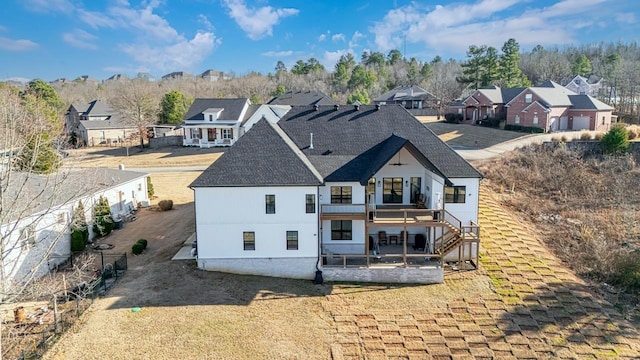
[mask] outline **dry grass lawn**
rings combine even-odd
[[[128,157],[127,154],[127,149],[123,147],[103,148],[96,148],[76,149],[68,150],[69,155],[65,162],[69,165],[87,167],[95,167],[99,166],[110,167],[116,167],[121,164],[128,168],[151,167],[192,166],[208,165],[212,163],[222,155],[224,148],[203,148],[174,146],[157,149],[147,149],[141,150],[137,147],[130,147]]]

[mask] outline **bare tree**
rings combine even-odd
[[[135,79],[131,80],[121,80],[110,90],[109,101],[110,106],[121,115],[124,124],[137,128],[139,133],[140,141],[140,147],[143,148],[147,133],[147,126],[157,123],[159,109],[159,105],[162,94],[160,87],[156,84],[143,79]]]
[[[431,104],[438,112],[438,116],[442,115],[447,109],[452,101],[459,97],[465,86],[456,80],[462,73],[462,69],[460,65],[454,61],[449,61],[445,62],[437,61],[431,64],[433,70],[431,76],[425,85],[425,89],[435,96],[435,104]]]

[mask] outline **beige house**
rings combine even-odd
[[[100,100],[94,100],[86,105],[71,104],[66,114],[65,127],[66,133],[70,135],[74,133],[80,145],[92,146],[117,144],[132,139],[137,139],[139,131],[137,127],[126,123],[122,117],[105,102]]]

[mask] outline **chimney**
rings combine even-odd
[[[337,104],[335,105],[334,106],[334,110],[337,111],[339,110],[339,105]]]
[[[310,150],[314,149],[313,142],[313,133],[310,133],[310,142],[309,149],[312,149]]]
[[[319,106],[317,104],[313,104],[315,105],[312,107],[314,107],[314,111],[318,111]]]

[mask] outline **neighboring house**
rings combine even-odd
[[[190,146],[208,147],[217,146],[232,146],[240,136],[240,129],[242,121],[249,107],[250,103],[249,99],[245,98],[223,99],[204,99],[200,98],[194,100],[185,116],[183,125],[184,131],[184,137],[183,146]]]
[[[128,77],[126,75],[117,73],[119,74],[115,74],[105,80],[106,81],[115,81],[123,79],[127,79]]]
[[[545,131],[586,130],[606,131],[610,128],[613,108],[589,95],[582,94],[580,95],[552,81],[548,81],[538,86],[523,88],[500,88],[495,86],[476,90],[473,94],[462,101],[462,106],[455,108],[463,117],[462,122],[473,123],[489,118],[503,118],[506,124],[540,128]]]
[[[329,96],[319,91],[313,90],[307,90],[305,91],[288,91],[281,95],[270,100],[267,104],[274,105],[305,106],[310,105],[336,105],[336,102]]]
[[[410,86],[399,86],[381,95],[373,100],[374,104],[385,105],[398,104],[409,110],[415,115],[437,115],[437,110],[431,107],[437,100],[435,96],[415,84]]]
[[[228,80],[231,78],[222,72],[221,72],[210,69],[209,69],[197,76],[201,78],[212,82],[213,82],[221,80]]]
[[[150,82],[155,82],[156,80],[156,78],[151,74],[147,72],[138,72],[136,76],[136,78],[146,80]]]
[[[185,72],[183,71],[179,71],[177,72],[173,72],[165,75],[160,78],[164,81],[174,80],[191,79],[193,78],[193,75]]]
[[[566,88],[577,94],[584,95],[588,95],[596,98],[599,94],[600,89],[602,85],[602,78],[592,74],[588,78],[578,75],[576,76],[565,84]]]
[[[0,227],[3,244],[2,264],[5,278],[12,283],[22,283],[46,274],[70,256],[70,226],[74,211],[80,201],[83,205],[90,235],[90,239],[94,237],[92,227],[92,210],[99,197],[103,196],[109,201],[112,216],[117,219],[129,213],[140,204],[148,203],[147,180],[148,174],[130,171],[102,168],[64,170],[52,175],[41,175],[18,173],[13,173],[3,195],[12,205],[4,209],[3,219],[5,222]]]
[[[90,146],[94,146],[102,144],[109,144],[121,142],[134,137],[138,134],[139,130],[137,127],[127,124],[118,113],[109,106],[106,102],[99,100],[95,100],[85,105],[72,104],[67,111],[65,123],[65,131],[69,134],[75,133],[77,139],[85,145]]]
[[[480,173],[401,106],[295,106],[277,123],[261,120],[190,185],[194,189],[198,265],[201,269],[294,278],[313,278],[319,269],[327,280],[431,283],[443,281],[444,262],[471,260],[464,265],[476,265],[479,243],[478,208]]]

